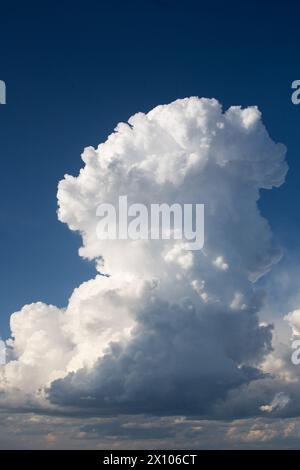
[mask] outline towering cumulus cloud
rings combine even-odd
[[[262,123],[260,113],[256,107],[231,107],[224,114],[217,100],[192,97],[154,108],[147,114],[139,113],[131,117],[127,123],[120,123],[108,139],[97,148],[87,147],[81,157],[85,165],[77,177],[66,175],[58,187],[59,219],[82,236],[81,256],[94,261],[98,272],[95,278],[83,284],[74,291],[65,310],[40,303],[28,305],[11,317],[12,338],[8,341],[10,362],[1,368],[1,403],[6,406],[76,410],[94,414],[133,413],[217,415],[227,397],[268,380],[260,367],[271,350],[272,326],[258,322],[258,313],[263,301],[263,294],[255,288],[255,281],[270,270],[280,257],[280,251],[274,242],[268,222],[262,217],[257,206],[260,190],[281,186],[287,171],[284,147],[272,141]],[[117,204],[120,195],[127,195],[129,203],[200,203],[205,205],[205,241],[203,250],[186,251],[179,240],[98,240],[96,230],[99,220],[95,212],[100,203]],[[255,409],[262,414],[274,397],[273,391]]]

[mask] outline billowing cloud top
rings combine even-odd
[[[77,177],[66,175],[58,187],[59,219],[81,233],[83,242],[79,255],[96,261],[97,276],[75,289],[65,310],[40,303],[28,305],[11,317],[10,362],[1,368],[2,406],[58,408],[96,413],[116,413],[201,414],[207,416],[221,414],[225,398],[239,389],[266,380],[259,365],[271,351],[272,326],[259,323],[258,316],[263,296],[254,289],[254,281],[267,272],[280,257],[280,251],[274,242],[268,222],[262,217],[257,206],[260,188],[270,189],[283,183],[287,170],[284,145],[273,143],[266,130],[257,107],[231,107],[224,114],[217,100],[192,97],[154,108],[147,114],[139,113],[117,126],[114,133],[96,149],[88,147],[81,156],[85,165]],[[97,222],[96,209],[100,203],[116,204],[120,195],[127,195],[129,203],[205,203],[205,249],[198,251],[186,251],[179,240],[98,240],[96,233]],[[255,402],[256,413],[262,413],[265,402]],[[274,396],[265,396],[271,403]]]

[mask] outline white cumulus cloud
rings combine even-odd
[[[124,123],[120,123],[106,141],[97,148],[87,147],[82,155],[84,165],[77,177],[66,175],[58,187],[58,218],[82,236],[81,256],[94,261],[98,272],[95,278],[83,284],[74,291],[65,310],[41,303],[28,305],[11,316],[11,337],[8,341],[10,362],[0,369],[1,406],[44,407],[68,407],[102,413],[209,414],[229,392],[264,377],[259,365],[271,350],[272,326],[259,321],[258,315],[263,298],[253,284],[279,260],[281,253],[273,239],[269,224],[262,216],[257,206],[260,190],[281,186],[287,171],[284,145],[273,143],[261,120],[261,114],[256,107],[243,108],[235,106],[224,112],[218,100],[192,97],[154,108],[148,114],[138,113]],[[117,204],[120,195],[127,195],[129,203],[196,203],[205,204],[205,241],[203,250],[189,252],[182,249],[180,240],[98,240],[96,230],[98,220],[96,210],[100,203]]]

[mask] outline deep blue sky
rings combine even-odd
[[[300,6],[293,1],[272,2],[144,0],[88,1],[81,2],[67,1],[53,2],[13,1],[0,3],[0,78],[7,84],[7,106],[0,106],[0,156],[1,160],[0,209],[0,330],[5,337],[8,332],[8,315],[26,303],[39,300],[63,306],[74,287],[94,274],[93,266],[81,260],[77,255],[80,239],[56,219],[56,190],[58,182],[66,172],[76,175],[81,165],[80,154],[85,146],[99,144],[112,131],[118,121],[125,120],[136,111],[147,111],[156,105],[191,95],[219,98],[225,108],[233,104],[258,105],[263,113],[263,119],[273,138],[287,144],[290,172],[284,188],[263,194],[261,206],[281,243],[296,260],[300,258],[299,242],[300,218],[298,203],[300,192],[300,108],[291,104],[291,81],[300,78],[299,46],[300,42]]]

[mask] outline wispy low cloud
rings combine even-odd
[[[65,310],[40,303],[28,305],[11,316],[12,337],[8,341],[10,362],[1,368],[1,404],[3,408],[37,410],[71,415],[110,416],[114,414],[172,416],[182,415],[213,419],[235,418],[287,412],[292,413],[294,390],[285,406],[274,405],[274,397],[290,396],[286,389],[291,382],[295,388],[298,377],[286,379],[281,369],[289,362],[284,357],[277,376],[269,376],[266,365],[272,351],[272,325],[259,322],[259,314],[265,295],[255,287],[255,281],[267,273],[280,258],[281,253],[273,238],[268,222],[261,215],[257,206],[260,190],[281,186],[287,171],[284,146],[273,142],[265,129],[258,108],[231,107],[224,113],[217,100],[192,97],[154,108],[147,114],[139,113],[117,126],[114,133],[96,149],[88,147],[82,155],[84,166],[77,177],[66,175],[58,187],[59,219],[81,234],[83,242],[79,255],[96,262],[97,276],[75,289]],[[180,240],[98,240],[96,208],[103,203],[116,205],[120,195],[127,195],[129,203],[153,204],[158,203],[205,204],[205,241],[203,250],[186,252]],[[142,434],[150,440],[153,432],[162,437],[162,431],[143,427]],[[129,426],[122,428],[122,436],[131,433],[134,440],[134,432]],[[90,433],[92,428],[88,427],[81,432]],[[49,433],[49,442],[55,438]]]
[[[181,449],[187,447],[191,449],[223,449],[234,448],[251,449],[256,448],[277,449],[298,448],[300,435],[300,420],[295,418],[277,420],[262,418],[253,418],[241,420],[227,421],[204,420],[199,418],[187,419],[181,416],[167,417],[152,417],[140,415],[103,418],[90,418],[87,423],[86,418],[70,417],[43,416],[30,413],[9,415],[4,413],[0,415],[1,448],[11,449],[15,448],[30,449],[165,449]]]
[[[283,393],[284,392],[278,392],[274,397],[271,403],[269,404],[263,405],[259,408],[263,411],[269,413],[277,409],[281,410],[285,408],[289,402],[290,400],[289,396]]]

